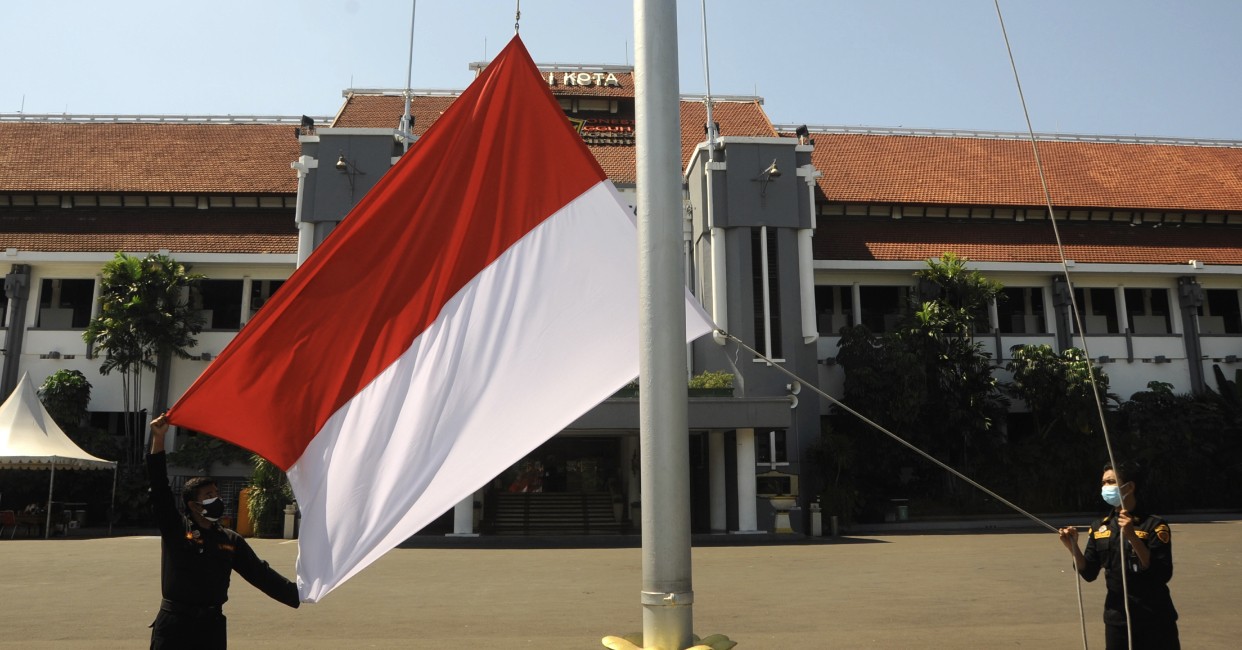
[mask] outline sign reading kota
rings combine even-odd
[[[554,86],[558,85],[567,86],[598,87],[620,87],[620,81],[614,73],[594,72],[568,72],[560,73],[559,80],[556,72],[548,72],[547,79],[549,86]]]

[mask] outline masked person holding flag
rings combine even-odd
[[[161,569],[162,603],[152,627],[151,649],[212,650],[227,648],[226,620],[221,607],[227,599],[231,573],[234,569],[247,581],[274,599],[295,608],[300,604],[297,586],[258,558],[242,536],[217,523],[224,511],[216,483],[210,477],[195,477],[186,482],[181,494],[186,512],[184,516],[178,511],[168,481],[164,449],[169,424],[162,415],[151,422],[151,448],[147,459],[152,508],[160,530],[162,563]]]
[[[1093,524],[1084,552],[1079,548],[1077,527],[1067,527],[1059,530],[1061,540],[1073,554],[1077,571],[1089,583],[1097,578],[1101,568],[1105,569],[1107,592],[1104,610],[1107,650],[1124,650],[1128,648],[1124,592],[1128,592],[1130,621],[1134,649],[1177,650],[1180,646],[1177,624],[1178,615],[1173,605],[1168,586],[1173,570],[1170,527],[1162,518],[1148,514],[1140,509],[1137,495],[1146,482],[1139,465],[1118,462],[1117,472],[1111,464],[1105,465],[1101,483],[1101,496],[1114,510]],[[1126,571],[1124,590],[1121,571]]]

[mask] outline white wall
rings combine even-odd
[[[44,278],[95,278],[100,274],[103,264],[113,256],[93,253],[80,255],[81,260],[64,259],[69,254],[57,254],[55,260],[15,259],[10,261],[31,264],[31,288],[27,304],[26,331],[20,362],[21,372],[27,372],[37,387],[51,374],[62,369],[80,370],[92,385],[91,411],[124,411],[121,376],[115,373],[106,376],[99,373],[102,358],[88,359],[83,329],[34,329],[38,317],[40,284]],[[220,256],[232,258],[237,261],[205,261],[193,263],[191,271],[215,279],[284,280],[294,271],[294,256],[284,255]],[[170,403],[174,403],[208,366],[211,361],[174,359],[170,387]],[[236,334],[232,331],[207,331],[196,336],[198,344],[189,351],[196,356],[208,351],[214,360]],[[149,408],[154,390],[154,372],[148,372],[143,375],[142,400],[144,407]],[[60,359],[44,358],[52,351],[60,353]]]

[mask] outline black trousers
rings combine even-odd
[[[151,650],[225,650],[227,646],[226,618],[222,613],[214,612],[195,614],[171,612],[161,609],[152,625]]]
[[[1134,643],[1134,650],[1180,650],[1179,632],[1175,621],[1144,622],[1135,620],[1133,625]],[[1129,646],[1127,642],[1127,629],[1125,625],[1117,625],[1105,624],[1107,650],[1127,650]]]

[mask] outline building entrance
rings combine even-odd
[[[577,437],[559,436],[541,446],[500,475],[487,502],[486,525],[493,534],[567,534],[618,533],[624,524],[624,515],[618,508],[623,502],[625,492],[620,473],[620,439],[616,437]]]

